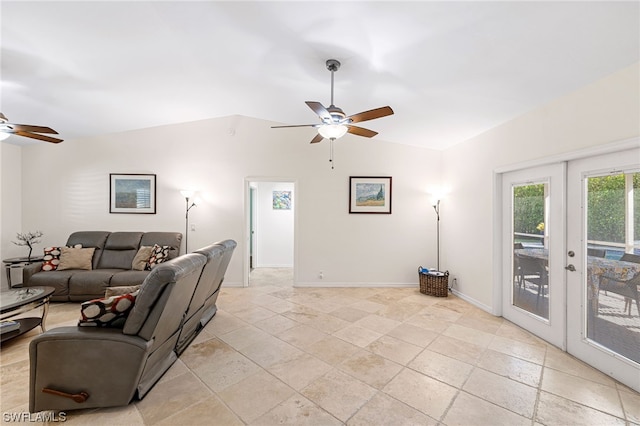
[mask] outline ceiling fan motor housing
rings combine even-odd
[[[332,123],[336,123],[341,122],[345,119],[346,115],[341,108],[337,107],[334,105],[330,105],[327,109],[332,118]]]

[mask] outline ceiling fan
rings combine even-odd
[[[326,60],[326,67],[331,73],[331,103],[328,108],[323,106],[320,102],[309,101],[304,102],[319,116],[321,122],[317,124],[295,125],[273,126],[271,128],[304,127],[313,127],[318,129],[318,133],[311,141],[312,144],[317,143],[326,138],[332,141],[341,137],[348,133],[369,138],[377,135],[377,132],[351,124],[375,119],[391,115],[395,112],[388,106],[362,112],[352,115],[346,116],[342,109],[334,105],[334,74],[340,67],[340,61],[333,59]]]
[[[0,140],[7,138],[12,134],[16,135],[40,140],[53,143],[59,143],[64,140],[61,139],[39,134],[42,133],[58,134],[58,132],[48,127],[28,125],[10,123],[4,114],[0,112]]]

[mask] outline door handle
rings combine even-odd
[[[565,269],[573,272],[577,270],[576,269],[574,265],[572,264],[570,264],[566,266]]]

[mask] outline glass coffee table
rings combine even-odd
[[[47,314],[50,297],[56,290],[52,287],[27,287],[23,288],[0,292],[0,321],[8,320],[26,312],[42,307],[42,312],[40,317],[23,317],[13,320],[20,324],[19,329],[12,331],[0,334],[0,343],[24,334],[36,327],[40,326],[43,332],[45,331],[45,322]]]

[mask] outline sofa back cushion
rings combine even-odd
[[[80,245],[84,248],[95,248],[92,260],[92,268],[96,269],[107,239],[111,232],[103,231],[79,231],[71,234],[67,241],[66,246],[71,247],[75,247],[76,245]]]
[[[123,334],[138,335],[146,340],[156,339],[152,347],[159,345],[179,330],[201,273],[206,263],[206,256],[193,253],[184,255],[159,265],[151,271],[141,286],[134,306],[128,317],[123,329]]]
[[[121,269],[130,270],[132,267],[132,262],[138,250],[143,233],[141,232],[113,232],[108,236],[101,256],[98,263],[98,269]]]

